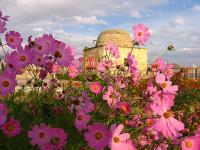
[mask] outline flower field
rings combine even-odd
[[[56,39],[50,34],[44,34],[39,37],[34,37],[30,36],[27,40],[23,39],[21,34],[16,31],[5,28],[9,18],[0,11],[0,36],[3,40],[0,44],[0,48],[4,54],[4,61],[0,76],[0,150],[7,150],[86,150],[175,150],[200,150],[200,93],[199,82],[183,79],[173,73],[173,65],[165,63],[163,59],[159,57],[154,61],[151,67],[152,75],[147,77],[139,71],[134,55],[130,52],[127,57],[127,66],[117,65],[112,61],[112,58],[118,59],[120,55],[117,45],[114,43],[106,43],[106,55],[100,59],[97,67],[98,73],[94,75],[84,70],[82,66],[84,62],[83,58],[76,58],[75,53],[75,48],[63,42]],[[133,27],[132,31],[134,36],[133,41],[133,47],[141,47],[147,42],[150,37],[149,28],[141,23]],[[24,74],[28,73],[30,77],[25,83],[20,84],[16,77]],[[9,52],[4,51],[9,46]]]

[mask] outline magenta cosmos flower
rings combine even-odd
[[[200,137],[196,136],[191,136],[193,137],[188,137],[183,140],[181,144],[182,150],[199,150],[200,148]]]
[[[75,50],[74,48],[70,46],[65,44],[66,43],[61,42],[57,42],[56,45],[53,46],[53,53],[56,59],[56,63],[57,61],[58,65],[63,66],[67,66],[67,67],[71,65],[74,60],[74,56]]]
[[[77,112],[76,116],[75,125],[78,130],[78,131],[82,131],[83,129],[87,129],[87,124],[90,120],[91,116],[90,118],[90,115],[86,114],[85,112],[81,111],[82,112]]]
[[[112,150],[127,150],[132,148],[133,149],[134,149],[133,144],[132,146],[131,141],[127,141],[130,140],[130,134],[128,133],[121,133],[124,127],[122,124],[119,124],[117,127],[116,124],[113,124],[111,127],[112,136],[111,139],[109,146],[111,149]]]
[[[21,125],[19,121],[12,118],[10,120],[5,123],[4,124],[2,127],[3,133],[7,135],[9,137],[13,137],[17,135],[21,132]]]
[[[15,78],[16,76],[11,73],[7,70],[5,70],[0,76],[0,95],[5,96],[5,95],[13,93],[16,85],[17,85],[16,79]]]
[[[174,118],[173,119],[173,114],[170,110],[169,112],[170,106],[171,108],[170,102],[166,101],[162,101],[156,100],[156,102],[153,102],[155,103],[151,105],[151,109],[155,112],[154,113],[160,116],[160,118],[155,120],[157,121],[155,123],[152,127],[152,129],[154,129],[158,131],[162,132],[163,136],[167,138],[171,138],[172,139],[180,136],[181,135],[178,131],[184,130],[184,125],[183,123],[179,121]]]
[[[43,150],[62,150],[65,145],[66,145],[67,139],[67,135],[63,129],[61,128],[51,128],[49,132],[51,133],[49,139],[48,143],[46,144],[41,146],[40,148]]]
[[[6,22],[1,20],[0,21],[0,33],[4,33],[6,29],[5,26],[6,26]]]
[[[131,111],[131,104],[128,102],[122,102],[118,104],[117,106],[118,110],[119,108],[121,112],[122,111],[125,115],[129,115]]]
[[[88,126],[88,133],[87,131],[84,135],[85,139],[88,143],[88,145],[92,148],[96,149],[97,150],[102,150],[107,146],[110,139],[110,131],[103,125],[99,123],[93,123],[93,124]]]
[[[142,44],[145,44],[143,43],[147,42],[148,39],[150,35],[149,28],[147,27],[143,24],[137,24],[139,25],[135,25],[133,28],[134,36],[136,40],[137,41]]]
[[[20,70],[28,65],[33,63],[34,57],[34,55],[32,51],[27,48],[29,47],[25,47],[25,49],[23,50],[14,51],[7,56],[6,59],[6,63],[10,65],[7,66],[12,67],[16,70]]]
[[[2,11],[0,11],[0,20],[8,21],[9,16],[6,16],[8,15],[3,16]]]
[[[121,97],[120,93],[115,90],[112,86],[109,86],[107,92],[103,95],[103,99],[107,101],[108,105],[112,107],[113,109],[115,107],[118,102],[120,102],[120,97]]]
[[[164,73],[167,79],[170,80],[171,76],[172,78],[174,74],[173,68],[173,64],[169,64],[165,66],[165,70]]]
[[[163,74],[157,73],[159,74],[157,74],[155,79],[157,84],[161,87],[164,93],[167,93],[168,92],[172,94],[176,94],[176,93],[178,90],[178,86],[176,85],[172,85],[172,82],[167,80],[166,81],[166,76]]]
[[[36,145],[41,146],[48,143],[50,138],[50,135],[51,127],[45,124],[46,123],[42,123],[39,125],[34,125],[30,131],[28,133],[28,137],[31,138],[31,141],[30,141],[32,145]]]
[[[6,122],[8,113],[8,108],[6,104],[2,103],[0,103],[0,128],[1,126],[2,125]]]
[[[68,76],[72,78],[74,78],[80,73],[78,69],[77,65],[70,65],[68,68]]]
[[[112,60],[103,60],[98,64],[97,68],[99,72],[103,72],[102,73],[107,71],[113,67],[113,63]]]
[[[103,87],[102,86],[99,82],[94,82],[90,84],[90,89],[93,93],[98,94],[100,94],[102,90]]]
[[[130,73],[134,74],[137,70],[138,71],[137,65],[137,61],[135,59],[134,55],[133,55],[130,53],[129,52],[127,59],[127,61]]]
[[[152,65],[151,69],[152,69],[153,72],[163,72],[165,68],[165,64],[163,59],[159,57],[158,57]]]
[[[105,50],[109,51],[110,55],[116,59],[120,58],[120,53],[116,44],[112,43],[108,43],[107,45],[106,43]]]
[[[36,46],[34,48],[35,51],[38,55],[43,56],[45,54],[47,55],[52,53],[53,52],[52,49],[53,43],[55,42],[53,36],[50,34],[51,35],[45,34],[43,35],[41,36],[43,37],[37,37],[35,40],[35,44]]]
[[[83,91],[82,94],[82,98],[85,104],[84,108],[83,106],[83,110],[86,114],[87,113],[94,111],[94,105],[91,100],[91,99],[88,95],[86,91]]]
[[[14,49],[22,47],[21,46],[21,44],[23,40],[20,34],[20,33],[13,31],[9,31],[11,32],[6,33],[5,38],[6,36],[6,42],[8,46]]]
[[[80,111],[84,111],[86,113],[92,112],[94,109],[94,105],[91,101],[91,98],[88,96],[86,91],[84,91],[83,90],[82,95],[81,97],[74,97],[72,98],[72,102],[71,106],[68,107],[71,112],[75,111],[73,110]]]

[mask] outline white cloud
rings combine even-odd
[[[138,12],[140,11],[135,10],[130,12],[130,16],[134,18],[141,18],[143,16]]]
[[[95,16],[84,17],[80,16],[75,16],[73,17],[76,22],[80,24],[96,25],[101,24],[105,24],[103,25],[109,24],[105,21],[100,19],[95,18],[97,17]]]
[[[82,51],[85,46],[90,47],[94,46],[93,40],[96,40],[97,38],[96,36],[92,36],[84,35],[80,34],[70,33],[67,32],[62,29],[58,29],[60,30],[56,30],[52,32],[54,36],[58,39],[63,41],[73,46],[77,49],[77,53],[79,54],[83,52]]]
[[[196,51],[200,50],[200,48],[192,47],[184,47],[186,48],[182,48],[181,51]]]
[[[33,28],[33,31],[38,32],[44,32],[44,29],[40,27],[38,28]]]
[[[193,7],[193,10],[198,11],[200,11],[200,5],[197,5]]]
[[[185,19],[183,17],[179,16],[178,18],[177,16],[174,22],[176,25],[181,25],[185,24]]]

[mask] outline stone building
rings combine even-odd
[[[146,73],[147,65],[147,49],[145,48],[133,48],[133,45],[132,40],[129,33],[127,31],[119,29],[113,29],[111,30],[106,30],[100,33],[100,34],[97,39],[96,44],[94,47],[88,48],[87,47],[83,50],[84,64],[84,69],[86,70],[90,70],[90,72],[95,72],[97,71],[96,67],[98,63],[99,58],[101,58],[105,53],[105,45],[108,43],[114,43],[118,46],[120,53],[120,57],[119,59],[115,59],[113,58],[114,63],[121,65],[124,65],[124,62],[127,57],[129,52],[132,50],[132,54],[134,54],[136,59],[138,62],[138,67],[140,71],[145,71]]]

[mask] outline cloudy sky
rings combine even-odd
[[[200,65],[200,0],[105,0],[107,1],[99,0],[0,0],[0,10],[4,11],[2,13],[10,16],[8,24],[9,29],[16,30],[20,32],[25,39],[30,35],[36,36],[45,33],[51,33],[57,38],[77,48],[77,52],[80,56],[82,49],[86,46],[90,46],[94,45],[93,40],[96,40],[99,33],[103,30],[113,28],[118,28],[128,30],[131,35],[133,25],[140,23],[144,23],[152,30],[152,34],[151,38],[145,47],[149,48],[149,63],[158,56],[164,57],[167,61],[189,66],[194,65]],[[176,49],[175,53],[166,51],[166,46],[172,43]]]

